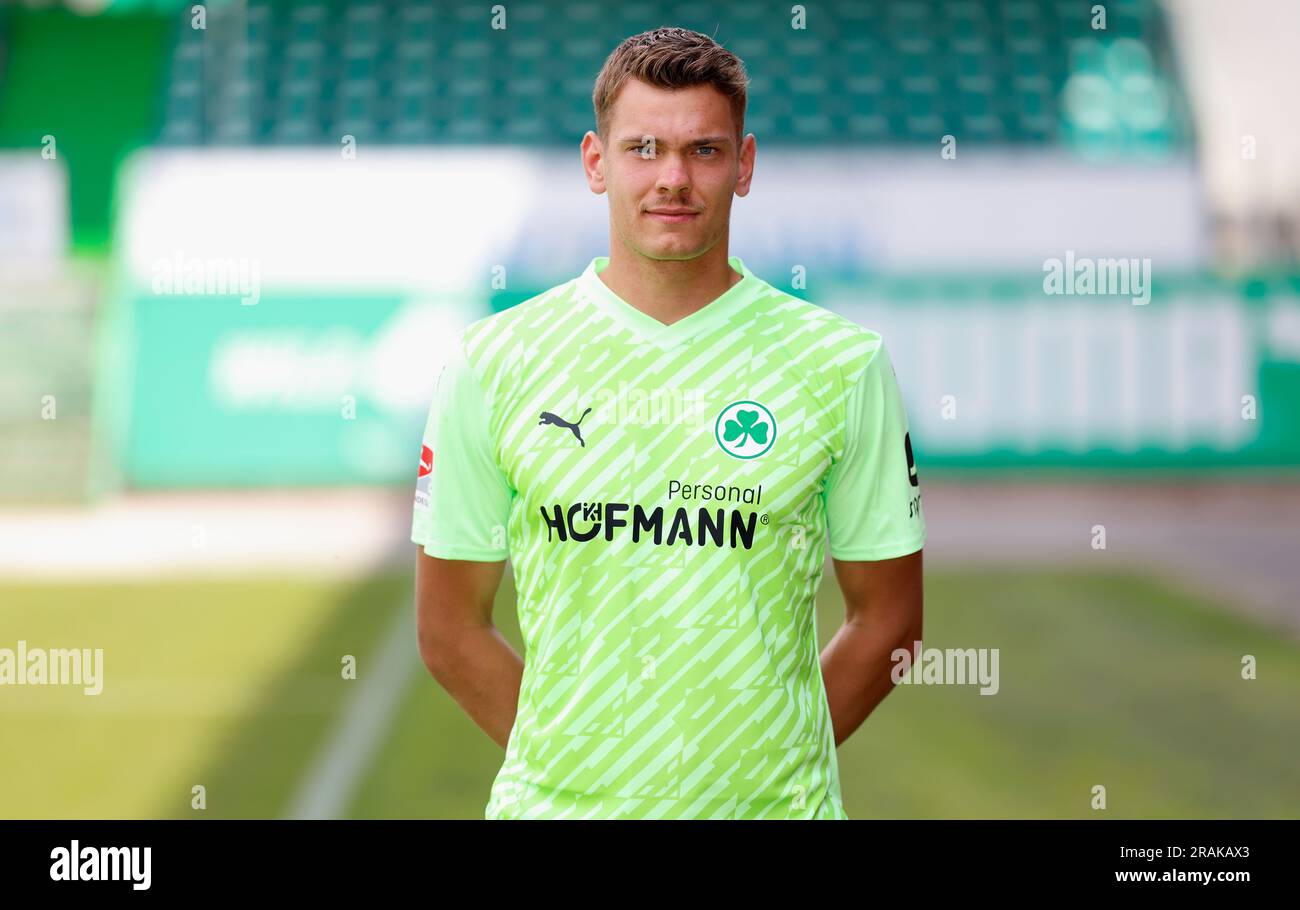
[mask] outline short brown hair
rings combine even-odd
[[[705,84],[711,85],[727,97],[732,109],[738,145],[743,129],[749,81],[742,61],[705,34],[678,27],[662,27],[627,38],[619,44],[606,60],[596,80],[593,96],[597,133],[604,142],[608,136],[609,120],[615,100],[628,79],[635,78],[660,88],[675,89]]]

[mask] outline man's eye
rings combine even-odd
[[[717,153],[718,149],[716,147],[708,146],[699,147],[701,151],[706,150]],[[714,157],[714,155],[708,155],[704,157]]]
[[[654,150],[652,146],[646,145],[633,147],[629,150],[645,156],[653,153]]]

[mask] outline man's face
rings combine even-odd
[[[614,102],[605,144],[591,131],[582,142],[583,158],[592,191],[609,193],[611,226],[623,246],[652,260],[684,260],[701,256],[726,235],[733,195],[747,195],[754,161],[754,138],[751,133],[737,150],[735,124],[727,98],[707,84],[678,90],[661,89],[635,79],[625,85]]]

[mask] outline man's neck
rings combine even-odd
[[[596,275],[613,293],[632,306],[664,324],[671,324],[697,311],[723,295],[744,277],[729,266],[726,243],[721,242],[706,254],[689,260],[651,260],[627,251],[617,246],[612,247],[609,264]]]

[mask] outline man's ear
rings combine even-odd
[[[751,132],[741,142],[739,153],[739,162],[738,177],[734,195],[742,197],[748,195],[751,186],[756,155],[756,141],[754,136]]]
[[[589,130],[583,137],[580,147],[580,158],[591,191],[597,195],[602,194],[606,191],[604,168],[603,144],[596,133]]]

